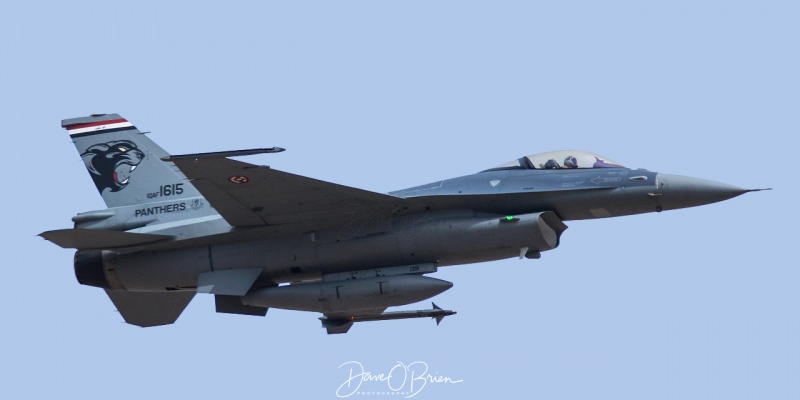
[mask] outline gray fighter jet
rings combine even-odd
[[[439,320],[455,311],[439,309],[385,312],[386,308],[414,303],[434,296],[452,287],[450,282],[426,276],[440,267],[518,257],[535,259],[558,246],[567,220],[604,218],[691,207],[722,201],[753,191],[707,180],[627,168],[605,157],[584,151],[558,151],[523,157],[478,173],[384,194],[334,184],[230,159],[235,156],[280,152],[281,147],[171,156],[118,114],[96,114],[88,117],[63,120],[61,126],[67,129],[108,209],[81,213],[73,217],[74,228],[44,232],[40,236],[62,247],[77,249],[73,261],[78,282],[104,289],[127,323],[144,327],[173,324],[197,292],[215,295],[216,312],[265,316],[269,307],[322,313],[320,320],[329,333],[345,333],[355,322],[427,317]]]

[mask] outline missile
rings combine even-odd
[[[443,310],[434,303],[432,303],[432,309],[422,310],[401,311],[385,312],[380,314],[366,315],[354,315],[347,317],[334,317],[324,316],[319,318],[323,326],[327,329],[329,334],[343,333],[347,332],[354,322],[380,321],[387,320],[430,317],[436,320],[438,326],[444,317],[457,314],[457,311],[447,310]]]

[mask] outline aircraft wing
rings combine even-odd
[[[197,154],[170,157],[165,159],[174,163],[229,224],[239,227],[308,223],[311,229],[352,221],[367,215],[389,213],[401,206],[405,199],[331,183],[225,158],[234,155],[254,154],[255,150],[247,150],[239,154],[233,152]]]

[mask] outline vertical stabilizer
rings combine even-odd
[[[197,191],[173,163],[161,160],[169,155],[132,124],[117,114],[94,114],[88,117],[62,120],[62,127],[67,129],[98,190],[108,207],[116,207],[202,196]]]

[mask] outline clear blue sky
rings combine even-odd
[[[796,137],[800,129],[800,6],[791,1],[549,2],[404,1],[400,2],[38,2],[0,4],[0,114],[5,142],[0,159],[3,189],[2,333],[0,343],[0,398],[9,399],[212,399],[333,399],[348,373],[340,364],[358,360],[370,373],[387,373],[398,362],[425,361],[431,372],[464,382],[426,386],[415,398],[650,399],[710,399],[797,398],[800,392],[800,295],[798,291]],[[175,325],[146,329],[126,325],[101,290],[78,285],[72,272],[72,254],[35,236],[41,231],[70,227],[70,217],[79,212],[105,208],[59,120],[90,113],[121,113],[174,154],[272,146],[288,148],[283,154],[250,157],[247,161],[338,183],[383,192],[476,172],[527,154],[570,148],[592,150],[630,167],[701,177],[749,188],[776,188],[701,208],[604,220],[571,222],[560,247],[537,260],[513,260],[445,268],[434,276],[456,284],[434,301],[459,313],[437,326],[428,319],[357,324],[347,335],[327,336],[314,314],[273,310],[264,318],[216,314],[211,296],[198,295]],[[381,399],[401,396],[361,395],[350,398]],[[386,384],[372,384],[366,389],[387,391]]]

